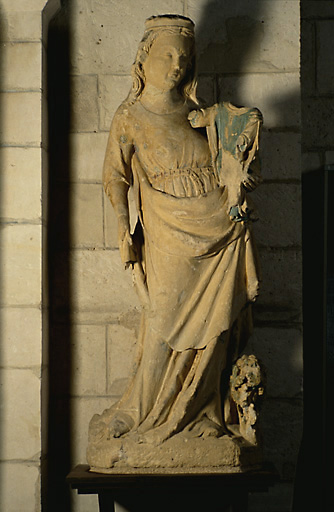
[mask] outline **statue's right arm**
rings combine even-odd
[[[131,163],[131,159],[134,151],[131,138],[127,132],[127,120],[120,108],[116,113],[110,131],[103,169],[103,185],[106,193],[112,204],[118,219],[118,239],[122,260],[126,267],[133,262],[135,258],[130,231],[129,215],[128,192],[132,180]]]

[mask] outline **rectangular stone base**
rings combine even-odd
[[[218,438],[210,437],[205,439],[201,438],[187,438],[179,436],[175,436],[157,446],[146,443],[135,442],[128,438],[120,439],[113,438],[108,441],[104,441],[88,448],[87,457],[92,471],[100,473],[113,474],[119,473],[134,474],[151,472],[168,474],[183,473],[228,473],[248,471],[249,469],[259,467],[262,462],[262,453],[258,446],[252,445],[241,438],[233,438],[226,436]]]

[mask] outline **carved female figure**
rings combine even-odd
[[[136,373],[121,400],[101,415],[95,415],[91,421],[88,459],[92,466],[110,467],[122,458],[128,442],[158,446],[172,438],[192,439],[221,438],[228,433],[228,413],[222,414],[222,394],[227,392],[221,379],[222,372],[227,371],[244,346],[251,329],[250,305],[258,294],[257,260],[248,219],[249,208],[246,203],[245,188],[254,188],[259,180],[256,173],[249,174],[249,165],[256,155],[260,117],[253,110],[247,118],[246,128],[235,144],[239,154],[224,149],[217,133],[217,117],[221,112],[219,105],[200,112],[196,94],[194,25],[187,17],[166,15],[149,18],[133,67],[133,86],[128,97],[118,108],[112,124],[104,165],[104,188],[117,214],[120,252],[124,265],[132,268],[143,309],[139,341],[140,351]],[[134,190],[139,220],[134,233],[130,234],[128,192],[131,186]],[[225,105],[223,109],[231,123],[237,114],[249,114],[248,110]],[[207,133],[198,127],[207,126]]]

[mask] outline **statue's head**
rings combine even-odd
[[[127,101],[133,103],[140,97],[145,87],[146,83],[150,83],[159,89],[172,89],[176,87],[185,100],[190,99],[197,104],[196,93],[197,82],[196,73],[194,23],[188,18],[178,15],[163,15],[161,16],[153,16],[147,19],[145,25],[146,30],[139,46],[135,61],[132,67],[133,84]]]

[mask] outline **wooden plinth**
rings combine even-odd
[[[188,512],[196,512],[208,510],[212,512],[247,512],[249,492],[265,492],[279,480],[278,472],[272,464],[267,463],[260,469],[243,473],[169,474],[157,473],[107,474],[90,473],[88,465],[78,465],[67,475],[67,481],[73,490],[77,490],[78,494],[98,494],[100,512],[114,512],[116,502],[127,510],[133,512]]]

